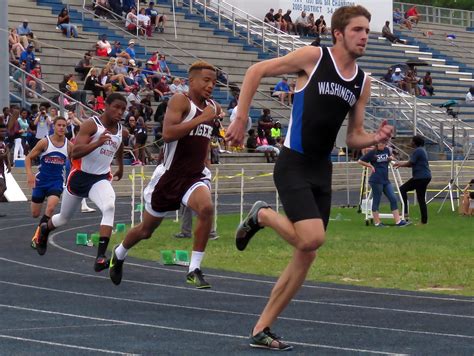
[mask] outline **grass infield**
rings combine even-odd
[[[402,228],[391,226],[383,229],[365,225],[364,215],[351,208],[333,208],[325,244],[319,249],[318,256],[306,279],[318,282],[327,282],[385,288],[474,296],[474,217],[464,217],[452,212],[448,203],[438,215],[439,204],[429,204],[429,224],[419,225],[419,211],[417,206],[412,209],[412,224]],[[218,241],[209,241],[202,268],[211,268],[270,276],[278,276],[287,264],[292,254],[292,248],[270,229],[266,228],[257,233],[245,251],[239,252],[234,246],[234,232],[239,220],[238,214],[218,216]],[[180,230],[180,225],[171,219],[166,219],[155,232],[153,237],[138,244],[130,252],[131,256],[158,261],[160,257],[160,250],[171,249],[192,250],[192,239],[177,239],[172,236]],[[113,236],[114,243],[121,241],[124,236],[122,232]],[[391,220],[383,220],[384,223],[393,224]],[[382,212],[389,210],[386,206],[381,208]]]

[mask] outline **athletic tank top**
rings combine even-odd
[[[117,125],[117,133],[113,134],[109,133],[110,139],[93,151],[79,159],[74,159],[72,163],[74,170],[79,170],[91,174],[100,175],[109,173],[112,161],[116,153],[122,142],[122,126],[119,122]],[[100,136],[106,129],[98,117],[94,116],[92,118],[97,127],[97,130],[91,139],[91,143],[96,142]]]
[[[366,74],[356,65],[356,70],[353,78],[342,78],[329,48],[321,48],[321,55],[304,87],[295,92],[288,130],[284,145],[300,153],[314,157],[325,158],[329,156],[334,144],[338,132],[347,114],[354,106],[361,94],[365,82]]]
[[[205,161],[207,157],[211,135],[213,128],[213,120],[200,124],[192,130],[185,136],[173,142],[165,143],[164,148],[164,157],[163,166],[169,171],[178,176],[186,175],[191,176],[201,174],[205,167]],[[189,97],[190,105],[190,110],[183,122],[191,121],[203,112],[195,105]],[[213,100],[206,101],[206,106],[211,105],[217,108]]]
[[[68,156],[68,140],[64,137],[64,142],[62,146],[58,147],[53,144],[51,140],[51,136],[46,136],[47,142],[47,147],[45,151],[40,155],[40,164],[38,169],[37,178],[40,180],[45,182],[49,180],[54,181],[63,180],[64,176],[64,171],[66,163]]]

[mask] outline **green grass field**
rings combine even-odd
[[[376,287],[420,291],[470,296],[474,296],[474,217],[464,217],[450,211],[450,207],[446,204],[441,212],[437,213],[439,204],[429,205],[429,225],[419,225],[419,211],[417,206],[412,209],[412,225],[401,228],[396,227],[380,228],[365,225],[364,216],[357,213],[356,209],[333,208],[331,216],[342,218],[330,222],[325,245],[319,250],[318,257],[308,276],[308,280]],[[270,229],[261,230],[251,242],[244,252],[237,251],[234,244],[234,231],[239,221],[238,215],[221,215],[218,220],[218,231],[220,239],[209,242],[202,268],[211,268],[270,276],[278,276],[287,264],[293,249]],[[169,249],[192,250],[192,239],[184,240],[173,238],[174,233],[179,232],[179,224],[170,220],[165,220],[152,238],[137,245],[130,251],[130,255],[151,260],[160,261],[160,250]],[[112,237],[115,243],[122,239],[124,234],[118,234]]]

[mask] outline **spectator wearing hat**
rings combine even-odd
[[[156,77],[159,79],[160,76],[153,70],[153,62],[150,60],[148,60],[145,65],[145,67],[142,71],[141,73],[144,78],[145,78],[147,82],[152,81],[153,78]]]
[[[25,49],[27,47],[29,43],[33,43],[36,52],[41,52],[41,45],[34,34],[29,26],[29,25],[28,19],[23,19],[22,24],[20,24],[17,28],[17,33],[20,37],[20,41]]]
[[[78,37],[78,33],[77,28],[76,26],[70,23],[70,19],[68,10],[65,6],[65,8],[63,8],[58,16],[57,24],[57,28],[61,30],[65,34],[67,38],[70,38],[72,32],[73,37],[76,38]]]
[[[89,51],[84,54],[83,60],[82,58],[75,67],[75,72],[80,73],[81,77],[82,82],[86,77],[92,67],[92,57]]]
[[[102,34],[99,41],[96,44],[96,55],[100,57],[107,57],[110,52],[112,48],[111,44],[110,43],[107,39],[107,35],[106,34]]]
[[[29,73],[32,69],[33,68],[36,61],[35,56],[33,52],[33,48],[34,48],[33,44],[29,44],[26,49],[26,50],[21,53],[19,60],[20,63],[24,61],[26,62],[26,68],[25,70]]]
[[[138,18],[136,14],[136,9],[133,7],[132,7],[126,16],[125,26],[128,31],[132,33],[133,33],[136,31],[138,22]]]
[[[397,86],[401,89],[404,89],[404,81],[405,77],[402,73],[400,68],[398,67],[397,67],[392,75],[392,83]]]
[[[130,59],[130,55],[125,51],[121,48],[121,44],[119,41],[115,41],[113,46],[108,56],[112,58],[119,57],[120,57],[124,58],[128,60]]]
[[[286,77],[284,77],[275,85],[274,90],[272,96],[278,97],[281,103],[284,104],[286,99],[287,104],[290,105],[290,88],[288,84],[288,81]]]
[[[164,32],[164,29],[167,19],[166,15],[160,15],[156,9],[154,7],[155,3],[151,0],[148,7],[145,12],[150,18],[151,20],[151,24],[154,29],[155,32]]]
[[[129,59],[135,59],[136,55],[135,48],[134,50],[135,42],[133,39],[131,39],[128,44],[128,46],[126,50],[124,51],[129,55]]]

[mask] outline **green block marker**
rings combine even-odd
[[[172,265],[174,264],[174,260],[173,253],[171,250],[161,250],[160,252],[161,256],[161,260],[162,264],[167,265]]]
[[[88,237],[87,233],[77,233],[76,236],[76,244],[79,245],[87,245],[87,241]]]
[[[143,212],[144,210],[144,208],[142,204],[136,204],[136,206],[134,212]]]
[[[121,223],[117,223],[116,226],[116,232],[124,232],[125,230],[125,224]]]
[[[99,233],[93,233],[91,236],[91,240],[93,245],[96,246],[98,246],[100,237]]]
[[[184,250],[176,250],[175,253],[175,264],[178,265],[185,266],[189,266],[190,262],[190,259],[188,251]]]

